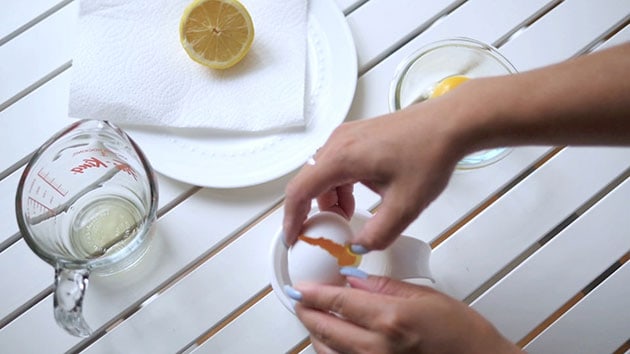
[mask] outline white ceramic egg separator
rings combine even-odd
[[[386,276],[400,280],[413,279],[428,279],[435,282],[431,272],[429,263],[430,259],[431,249],[427,243],[409,236],[401,235],[396,241],[385,250],[377,251],[372,251],[362,256],[361,261],[358,268],[369,274]],[[295,301],[287,296],[284,291],[284,285],[292,285],[289,275],[288,266],[288,250],[283,241],[282,227],[273,238],[271,249],[271,259],[272,265],[271,284],[274,291],[284,306],[293,313]],[[368,211],[356,210],[349,223],[353,232],[357,233],[372,216]]]

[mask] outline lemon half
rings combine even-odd
[[[185,9],[180,22],[180,41],[187,54],[195,61],[201,64],[214,69],[225,69],[231,67],[241,61],[248,52],[254,39],[254,26],[250,15],[246,8],[237,0],[195,0]]]

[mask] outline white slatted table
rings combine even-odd
[[[72,121],[66,115],[77,1],[38,0],[30,1],[5,1],[0,7],[0,276],[0,353],[163,353],[186,352],[209,353],[256,353],[312,352],[306,332],[269,289],[268,249],[271,238],[282,222],[283,190],[290,175],[259,186],[227,190],[200,188],[159,176],[160,212],[153,247],[138,269],[108,277],[92,277],[86,301],[86,317],[96,330],[93,336],[82,340],[68,335],[55,325],[52,314],[52,269],[33,254],[20,237],[14,215],[14,198],[17,181],[30,154],[52,134]],[[432,265],[438,288],[470,304],[495,324],[506,336],[533,353],[622,353],[630,350],[630,180],[630,148],[581,148],[521,147],[493,166],[454,175],[445,191],[406,232],[433,244]],[[359,59],[359,78],[356,96],[347,120],[364,119],[386,113],[389,83],[400,60],[420,46],[439,39],[463,35],[496,45],[522,72],[630,40],[630,0],[434,0],[336,0],[353,31]],[[364,187],[356,188],[358,208],[369,209],[378,204],[378,197]]]

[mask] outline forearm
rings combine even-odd
[[[453,126],[458,127],[457,138],[465,144],[468,151],[501,146],[516,145],[630,145],[630,43],[597,53],[584,56],[562,63],[536,70],[511,76],[473,80],[454,91],[451,102],[460,102]]]

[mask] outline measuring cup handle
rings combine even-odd
[[[92,331],[83,317],[82,310],[83,301],[86,289],[87,289],[89,272],[85,269],[73,270],[65,269],[57,267],[55,272],[54,309],[54,316],[57,323],[69,333],[75,336],[86,337],[90,335]]]

